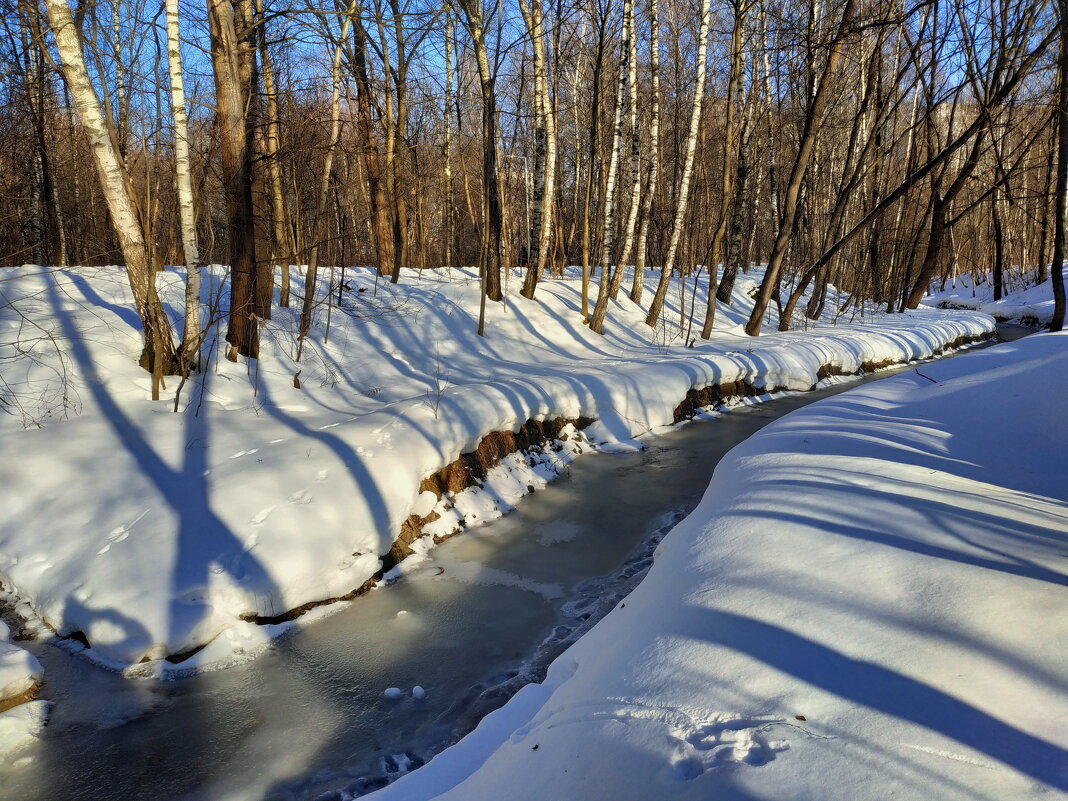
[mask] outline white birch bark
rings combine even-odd
[[[616,299],[621,283],[624,270],[633,250],[635,232],[641,201],[641,178],[640,163],[641,151],[638,118],[637,65],[636,38],[634,31],[634,14],[632,7],[630,18],[630,54],[628,78],[630,128],[631,134],[631,187],[629,213],[624,230],[623,245],[616,263],[609,294],[612,299]]]
[[[650,129],[650,160],[645,197],[642,208],[636,248],[634,273],[630,296],[631,300],[636,304],[641,302],[644,289],[644,272],[647,254],[647,242],[652,210],[658,184],[660,166],[659,143],[660,116],[659,45],[659,11],[658,0],[650,0],[650,60],[652,105]]]
[[[613,140],[605,192],[605,203],[600,264],[601,270],[597,302],[590,323],[590,329],[597,333],[603,333],[604,320],[606,315],[614,253],[613,248],[616,223],[616,189],[623,129],[623,113],[632,52],[630,41],[633,31],[633,0],[623,0],[623,38],[621,44],[621,58],[613,123]]]
[[[533,298],[536,285],[546,266],[551,245],[553,214],[555,207],[555,180],[557,151],[555,118],[548,89],[543,10],[541,0],[519,0],[520,9],[532,41],[534,69],[534,88],[536,111],[538,123],[539,150],[535,165],[535,193],[539,201],[533,226],[537,245],[537,257],[527,275],[522,294],[527,297]]]
[[[154,373],[153,398],[158,398],[159,377],[173,369],[174,355],[170,327],[155,290],[154,267],[145,237],[141,219],[124,162],[116,146],[117,139],[105,120],[100,100],[90,80],[83,54],[81,38],[66,0],[46,0],[45,7],[53,33],[63,75],[91,149],[99,181],[124,258],[128,278],[144,331],[145,348],[140,361],[143,366]]]
[[[196,221],[192,183],[182,59],[180,47],[179,0],[166,0],[167,49],[175,143],[175,182],[181,234],[186,267],[185,312],[181,352],[185,368],[190,364],[200,339],[200,260],[196,232]]]
[[[657,289],[646,320],[646,325],[655,326],[659,317],[667,293],[669,281],[674,269],[679,244],[688,206],[689,189],[692,177],[698,130],[700,126],[702,104],[707,70],[707,51],[711,12],[711,0],[705,0],[703,5],[698,44],[697,69],[695,85],[695,93],[686,145],[684,165],[680,181],[679,194],[675,211],[669,243]]]

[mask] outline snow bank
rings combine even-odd
[[[418,489],[421,479],[468,452],[490,431],[514,431],[527,420],[597,418],[585,435],[603,446],[616,446],[672,419],[672,411],[690,389],[742,380],[758,387],[809,389],[826,366],[849,374],[865,364],[927,358],[949,343],[992,331],[991,318],[974,312],[925,310],[898,315],[858,314],[800,332],[777,334],[772,313],[767,335],[752,340],[741,332],[759,274],[739,277],[731,306],[720,309],[714,340],[689,348],[677,305],[668,305],[656,330],[643,325],[645,310],[624,299],[612,304],[605,337],[590,333],[579,319],[580,290],[576,280],[545,282],[534,302],[516,296],[488,308],[487,338],[475,335],[478,280],[470,273],[409,275],[400,286],[378,285],[368,270],[347,270],[341,306],[331,310],[329,344],[322,343],[328,309],[320,308],[301,363],[294,362],[297,309],[279,309],[264,325],[259,362],[234,364],[219,357],[224,343],[211,339],[205,349],[205,371],[184,387],[177,415],[169,402],[149,403],[150,377],[135,364],[141,340],[123,272],[118,268],[47,269],[28,266],[6,270],[0,321],[12,358],[0,359],[1,425],[6,451],[19,457],[0,463],[0,480],[9,492],[0,512],[0,582],[57,632],[90,642],[88,656],[102,663],[144,674],[168,673],[247,657],[266,645],[275,630],[251,622],[350,594],[373,578],[405,519],[428,504]],[[491,477],[475,512],[482,519],[501,513],[532,481],[504,470],[500,483]],[[181,274],[160,274],[160,295],[174,317],[182,302]],[[223,273],[214,269],[204,281],[204,298],[225,297]],[[174,379],[163,394],[173,399]]]
[[[1037,286],[1019,287],[1004,295],[1001,300],[993,301],[993,287],[989,281],[973,286],[971,274],[956,277],[947,283],[946,288],[927,296],[923,301],[929,305],[944,308],[973,309],[989,314],[1000,322],[1010,321],[1033,327],[1048,326],[1054,311],[1052,284],[1049,279]]]
[[[10,628],[0,620],[0,757],[15,753],[34,741],[47,721],[49,703],[42,701],[26,701],[25,697],[35,690],[43,676],[42,666],[34,656],[12,643]]]
[[[938,363],[814,404],[777,421],[732,451],[719,465],[700,507],[664,539],[650,573],[632,594],[551,666],[545,684],[528,686],[460,743],[373,797],[377,799],[566,798],[657,799],[1015,799],[1068,797],[1068,681],[1063,670],[1068,621],[1064,608],[1068,544],[1068,424],[1060,400],[1068,394],[1068,333],[1034,336],[950,362]]]
[[[13,644],[10,640],[10,628],[0,620],[0,709],[7,702],[27,694],[40,682],[43,671],[37,659],[25,650]]]

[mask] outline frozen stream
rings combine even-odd
[[[44,644],[33,647],[47,670],[43,697],[55,700],[52,721],[39,745],[12,766],[0,767],[0,800],[61,799],[338,799],[373,789],[447,745],[541,671],[556,654],[641,579],[659,537],[698,502],[721,455],[769,422],[813,401],[857,385],[853,382],[733,411],[711,424],[691,424],[650,440],[645,452],[578,459],[570,475],[527,499],[509,516],[444,543],[406,579],[365,595],[332,616],[302,628],[247,665],[175,682],[129,681]],[[1002,339],[1016,338],[1027,330],[1001,326]],[[427,690],[424,699],[411,696],[415,684]],[[404,691],[397,699],[383,696],[393,686]]]

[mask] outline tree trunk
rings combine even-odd
[[[736,0],[731,43],[731,57],[728,84],[725,101],[726,105],[724,143],[722,161],[720,209],[707,260],[708,277],[709,285],[705,317],[700,338],[707,340],[711,335],[715,317],[717,284],[716,275],[722,247],[727,230],[732,198],[734,155],[738,148],[738,139],[735,120],[735,97],[744,67],[743,56],[743,31],[745,7],[742,0]]]
[[[647,252],[648,233],[651,223],[652,211],[658,184],[660,165],[660,99],[659,13],[658,0],[650,0],[650,62],[651,84],[650,163],[637,240],[633,280],[629,298],[636,304],[641,303],[644,287],[644,274]]]
[[[238,354],[251,358],[258,358],[258,318],[255,312],[255,270],[256,264],[251,159],[246,113],[250,75],[240,50],[243,45],[237,34],[235,9],[228,0],[208,0],[208,11],[215,84],[220,145],[221,176],[226,201],[230,243],[231,289],[227,340],[232,346],[226,357],[235,361]]]
[[[261,29],[258,39],[265,104],[266,121],[264,142],[268,184],[271,202],[272,232],[271,243],[272,251],[270,255],[273,276],[273,265],[278,264],[280,268],[280,286],[279,305],[284,308],[290,306],[290,263],[294,255],[291,239],[287,234],[287,217],[283,191],[280,154],[280,131],[277,93],[275,83],[274,72],[265,31]],[[264,17],[262,0],[256,0],[256,13],[261,25]]]
[[[354,62],[357,93],[356,128],[368,181],[372,229],[379,276],[391,275],[393,271],[393,251],[391,229],[385,183],[372,119],[372,87],[367,66],[367,34],[359,17],[355,16],[352,23]]]
[[[81,38],[66,0],[46,0],[46,9],[55,40],[64,80],[68,87],[92,151],[99,182],[124,259],[128,278],[144,334],[144,346],[140,360],[141,366],[153,373],[153,399],[158,399],[159,379],[162,375],[175,373],[179,367],[169,322],[158,296],[155,285],[156,261],[148,246],[140,213],[124,160],[118,150],[116,132],[107,126],[99,99],[90,80],[83,55]]]
[[[623,0],[623,38],[621,44],[621,59],[617,87],[613,126],[613,136],[605,194],[604,215],[600,264],[601,270],[598,297],[590,323],[590,330],[602,334],[606,314],[612,268],[615,263],[613,249],[616,220],[616,188],[623,129],[623,113],[632,55],[631,39],[633,34],[633,0]]]
[[[758,336],[768,304],[778,287],[780,270],[791,236],[796,218],[799,196],[802,182],[812,156],[831,88],[833,74],[841,57],[842,45],[850,26],[856,0],[845,0],[841,18],[805,120],[797,154],[787,186],[782,208],[778,234],[750,317],[745,329],[750,336]],[[786,319],[779,322],[780,330],[787,330],[790,321]]]
[[[323,238],[323,222],[327,205],[334,158],[340,136],[340,90],[341,86],[340,69],[341,56],[356,10],[356,0],[352,0],[342,21],[339,38],[334,49],[331,70],[330,137],[323,165],[313,224],[315,232],[305,279],[305,288],[298,334],[297,361],[301,359],[304,342],[310,329],[312,312],[314,307],[320,245]]]
[[[1056,114],[1057,122],[1057,172],[1055,184],[1054,219],[1054,239],[1051,272],[1054,300],[1054,312],[1050,325],[1050,331],[1061,331],[1064,325],[1066,301],[1063,279],[1063,266],[1065,255],[1066,197],[1068,195],[1068,2],[1060,0],[1059,32],[1060,36],[1059,73]]]
[[[201,337],[200,308],[200,260],[196,230],[196,218],[192,182],[180,39],[179,0],[166,0],[167,48],[175,142],[175,184],[182,242],[186,271],[186,281],[184,327],[180,351],[183,369],[188,370],[195,360]]]
[[[555,186],[557,149],[555,114],[548,89],[547,72],[547,62],[545,50],[542,0],[530,0],[529,7],[526,0],[520,0],[520,8],[532,40],[534,65],[534,91],[537,118],[535,173],[534,186],[537,203],[534,216],[532,241],[537,244],[537,257],[528,268],[522,293],[525,297],[533,298],[536,286],[544,271],[552,248],[553,217],[556,190]],[[528,253],[528,264],[532,256]]]
[[[665,300],[670,279],[673,272],[681,234],[687,211],[689,189],[693,168],[698,131],[700,126],[701,114],[707,68],[707,58],[708,36],[711,14],[711,0],[706,0],[702,5],[702,14],[698,38],[697,69],[694,98],[686,147],[684,164],[668,249],[655,295],[645,322],[653,328],[656,324]]]
[[[483,206],[484,226],[480,259],[483,290],[483,307],[485,298],[495,301],[503,299],[501,283],[501,252],[503,245],[503,222],[502,201],[498,177],[497,118],[495,81],[485,40],[486,33],[481,0],[457,0],[465,15],[466,27],[473,42],[480,83],[482,102],[483,165]],[[484,309],[480,308],[479,334],[484,335]]]

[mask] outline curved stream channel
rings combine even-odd
[[[442,544],[406,579],[365,595],[332,616],[296,630],[250,664],[174,682],[128,681],[48,645],[32,645],[47,670],[43,697],[55,700],[51,721],[40,743],[12,766],[0,768],[0,799],[94,800],[266,798],[273,799],[341,799],[369,791],[426,761],[529,681],[540,679],[548,662],[640,580],[661,537],[699,501],[721,456],[771,421],[803,406],[859,384],[855,381],[730,412],[711,424],[687,425],[647,441],[643,452],[579,459],[569,477],[528,498],[510,515]],[[1001,325],[1001,339],[1016,339],[1029,330]],[[385,698],[386,688],[401,688],[400,697]],[[425,698],[412,697],[415,685],[425,688]],[[867,381],[893,374],[888,371],[862,379]]]

